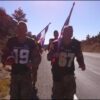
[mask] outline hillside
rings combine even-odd
[[[100,32],[98,35],[94,37],[89,38],[85,39],[87,40],[81,41],[82,50],[86,52],[95,52],[100,53]]]

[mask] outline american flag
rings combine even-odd
[[[41,32],[36,36],[37,38],[37,40],[39,40],[41,36]]]
[[[48,30],[49,26],[51,23],[50,23],[37,35],[37,39],[38,43],[40,43],[42,47],[44,45],[45,37],[46,34]]]
[[[69,14],[66,20],[65,21],[65,22],[61,30],[61,32],[60,37],[62,34],[65,26],[66,27],[68,25],[69,25],[70,20],[73,9],[74,8],[75,2],[73,2],[73,4]]]
[[[59,52],[59,48],[61,41],[61,40],[63,33],[62,35],[64,28],[65,27],[69,25],[69,23],[71,16],[75,3],[74,1],[73,4],[69,14],[66,20],[65,21],[65,22],[61,30],[60,36],[58,40],[58,50]]]

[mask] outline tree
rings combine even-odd
[[[89,40],[90,39],[90,35],[89,34],[86,36],[86,40]]]
[[[21,8],[18,8],[17,11],[16,9],[12,15],[13,19],[17,22],[22,21],[27,22],[27,19],[25,17],[26,15]]]
[[[97,36],[98,36],[99,39],[100,37],[100,31]]]
[[[5,37],[6,36],[8,32],[7,33],[8,29],[8,24],[10,19],[6,12],[7,11],[3,8],[0,8],[0,37]]]
[[[5,9],[4,8],[0,8],[0,36],[1,36],[3,31],[5,31],[5,30],[4,26],[5,28],[7,24],[7,19],[8,21],[7,16]]]
[[[18,8],[20,9],[14,11],[16,12],[13,14],[12,13],[13,17],[7,14],[5,9],[4,8],[0,8],[0,38],[5,39],[9,37],[7,36],[12,37],[10,36],[15,36],[16,34],[17,23],[20,21],[22,21],[27,22],[26,17],[25,19],[26,14],[24,14],[22,9]]]
[[[14,35],[16,28],[17,23],[13,20],[11,16],[7,14],[5,9],[4,8],[0,8],[0,38],[6,38],[8,36]]]
[[[100,44],[100,31],[97,36],[97,40]]]

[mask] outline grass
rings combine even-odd
[[[1,80],[0,81],[0,98],[4,97],[9,94],[9,91],[10,79],[3,79]]]

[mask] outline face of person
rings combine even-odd
[[[70,41],[73,34],[73,29],[69,27],[69,28],[64,29],[63,35],[63,39],[65,43],[66,42]]]
[[[57,31],[55,32],[54,33],[54,37],[57,39],[59,35]]]
[[[19,38],[23,38],[26,37],[27,29],[27,27],[25,23],[19,23],[17,31],[17,35]]]
[[[66,30],[63,34],[63,38],[67,39],[71,39],[72,36],[72,32],[70,30]]]

